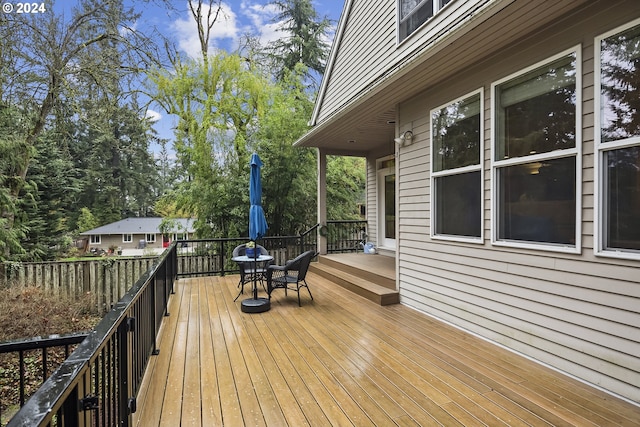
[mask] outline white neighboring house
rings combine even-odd
[[[319,223],[326,223],[326,155],[362,156],[367,159],[367,215],[369,239],[377,245],[381,255],[396,259],[396,279],[400,302],[640,405],[640,2],[636,0],[346,0],[308,133],[294,145],[319,148]],[[326,243],[320,236],[320,252]]]
[[[114,248],[121,248],[123,256],[138,256],[150,254],[161,254],[172,241],[187,240],[191,238],[195,232],[192,219],[184,218],[170,219],[172,227],[168,234],[162,234],[160,228],[163,218],[155,217],[136,217],[122,220],[80,233],[80,235],[88,238],[88,250],[97,249],[108,251]]]

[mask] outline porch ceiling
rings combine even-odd
[[[552,25],[567,19],[588,1],[582,0],[555,2],[545,2],[543,9],[539,3],[526,0],[495,1],[490,11],[466,23],[463,30],[450,34],[444,41],[428,47],[420,56],[406,58],[403,63],[386,75],[380,76],[373,84],[362,90],[355,100],[346,100],[342,108],[316,125],[312,130],[296,142],[296,146],[324,148],[328,154],[340,154],[363,155],[370,151],[385,147],[392,151],[396,132],[395,122],[398,104],[417,96],[430,88],[446,84],[446,80],[468,71],[469,67],[491,60],[507,47],[548,28]],[[603,3],[598,1],[590,3],[589,7],[596,7],[593,3]]]

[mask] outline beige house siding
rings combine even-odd
[[[367,228],[368,240],[372,242],[377,242],[377,229],[378,225],[377,220],[378,209],[377,196],[377,187],[376,158],[368,157],[366,161],[366,171],[367,177],[366,194],[367,212],[366,210]]]
[[[101,244],[95,244],[91,243],[89,247],[101,248],[105,250],[112,247],[119,247],[123,249],[140,249],[140,240],[146,240],[146,234],[132,234],[132,242],[123,242],[123,236],[121,235],[101,235]],[[156,234],[156,242],[146,242],[146,248],[162,248],[162,237],[160,234]]]
[[[640,16],[638,3],[628,2],[588,16],[579,12],[543,30],[527,33],[527,29],[513,27],[513,44],[498,55],[486,58],[399,106],[399,129],[413,129],[415,144],[398,149],[398,210],[399,285],[402,303],[428,313],[596,385],[640,403],[640,265],[638,261],[596,257],[593,252],[594,206],[594,37]],[[491,243],[492,223],[491,117],[492,83],[577,45],[581,45],[582,107],[582,150],[581,245],[579,254],[562,253],[538,249],[503,247]],[[450,242],[430,239],[430,110],[480,87],[484,88],[484,236],[481,244]],[[374,35],[387,37],[388,25]],[[375,184],[375,173],[367,175]]]
[[[321,122],[344,107],[344,101],[360,94],[369,86],[379,84],[387,78],[389,70],[405,66],[407,61],[424,45],[441,41],[448,33],[468,20],[468,15],[493,6],[498,2],[494,0],[471,0],[454,2],[448,5],[446,14],[438,14],[431,20],[429,25],[418,30],[398,46],[396,32],[396,0],[346,0],[347,6],[341,19],[348,20],[332,65],[328,79],[321,91],[322,102],[317,105],[318,113],[316,121]],[[357,64],[358,72],[354,73],[354,64]]]
[[[342,99],[349,98],[362,89],[384,70],[387,65],[385,60],[381,60],[383,55],[388,55],[390,60],[394,55],[389,53],[395,51],[395,1],[381,0],[366,1],[356,0],[351,2],[351,9],[348,16],[342,16],[347,19],[351,16],[367,16],[363,19],[349,20],[344,32],[340,48],[335,59],[335,65],[331,73],[327,94],[322,107],[320,121],[341,107]],[[349,65],[355,63],[372,65],[361,67],[363,74],[353,73],[353,67]]]

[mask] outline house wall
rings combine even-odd
[[[424,40],[436,40],[452,28],[466,21],[470,13],[490,6],[496,1],[488,0],[470,0],[453,2],[447,6],[447,13],[438,15],[432,19],[432,25],[418,32],[420,37],[411,37],[403,42],[401,48],[397,48],[396,25],[396,0],[350,0],[351,7],[346,17],[348,21],[341,39],[334,61],[318,118],[319,123],[342,108],[345,100],[356,96],[364,91],[370,86],[386,79],[389,70],[403,67],[406,61],[424,45]],[[358,73],[354,73],[354,64],[357,64]]]
[[[101,248],[102,249],[107,250],[111,247],[120,247],[123,249],[138,249],[140,240],[145,240],[146,236],[145,234],[132,234],[132,242],[123,242],[123,236],[120,234],[116,235],[101,235],[101,244],[90,244],[89,247]],[[162,236],[158,233],[156,236],[156,242],[147,242],[145,247],[152,248],[162,248]]]
[[[366,213],[366,217],[368,225],[367,229],[368,239],[370,242],[374,242],[377,246],[381,246],[378,237],[378,196],[377,192],[378,188],[377,183],[377,161],[382,158],[385,158],[394,154],[383,147],[369,152],[366,158],[366,179],[367,183],[366,188],[366,200],[367,206]],[[388,255],[388,251],[384,253]]]
[[[626,1],[609,8],[586,8],[553,25],[523,33],[520,28],[513,28],[513,44],[499,53],[463,70],[399,106],[399,128],[413,128],[415,143],[398,151],[398,218],[399,284],[402,303],[437,317],[593,384],[640,403],[640,261],[596,257],[594,251],[594,38],[640,16],[640,7],[636,1]],[[566,253],[498,246],[491,243],[492,222],[491,139],[491,83],[577,45],[581,45],[582,83],[582,153],[581,242],[580,253]],[[430,236],[430,110],[480,88],[484,88],[484,197],[483,240],[479,244],[433,240]],[[388,8],[378,11],[371,6],[371,15],[391,13]],[[376,181],[370,165],[368,173],[370,185]],[[368,198],[373,201],[374,193],[369,189]]]

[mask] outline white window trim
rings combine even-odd
[[[432,109],[429,113],[430,133],[431,137],[430,144],[430,204],[431,208],[430,223],[430,235],[433,240],[451,241],[469,243],[484,244],[484,198],[483,194],[484,178],[484,94],[484,87],[480,89],[470,92],[451,101]],[[479,165],[473,165],[442,171],[434,172],[434,147],[432,134],[433,128],[433,122],[432,118],[433,112],[470,97],[477,94],[480,96],[480,118]],[[480,184],[481,202],[482,206],[480,216],[480,237],[469,237],[435,233],[436,223],[436,204],[435,179],[442,176],[449,176],[474,171],[480,171]]]
[[[129,233],[125,233],[123,234],[122,235],[122,243],[132,243],[133,241],[133,234]],[[130,238],[128,239],[127,240],[127,235]]]
[[[396,0],[396,45],[399,46],[419,33],[428,25],[433,24],[434,26],[438,26],[442,25],[443,17],[442,11],[450,7],[451,4],[457,2],[451,1],[442,7],[439,7],[439,0],[433,0],[433,15],[419,26],[412,32],[402,39],[400,37],[400,30],[402,19],[400,14],[401,8],[401,0]],[[418,9],[419,5],[417,5],[412,12]]]
[[[605,180],[603,175],[604,171],[602,167],[604,160],[604,154],[608,151],[639,145],[640,141],[640,136],[621,140],[603,143],[601,139],[601,117],[600,113],[601,105],[601,68],[600,57],[601,53],[600,46],[602,40],[622,32],[632,27],[640,25],[640,19],[636,19],[598,36],[594,41],[594,144],[595,148],[594,165],[594,200],[596,204],[593,209],[594,215],[594,227],[593,232],[594,246],[593,250],[596,256],[621,259],[640,260],[640,253],[631,250],[615,249],[608,249],[604,247],[605,240],[604,236],[605,232],[604,216],[605,202]]]
[[[491,239],[494,246],[539,250],[564,253],[580,254],[582,245],[582,97],[582,62],[581,45],[577,45],[571,48],[554,55],[492,83],[491,88],[491,202]],[[576,54],[576,122],[575,126],[576,136],[575,148],[560,150],[540,154],[495,161],[496,143],[496,108],[495,97],[496,87],[503,83],[560,59],[572,53]],[[514,165],[559,158],[575,156],[576,162],[575,184],[576,192],[576,216],[575,245],[549,244],[551,243],[498,240],[498,222],[497,173],[498,168]]]
[[[90,244],[97,244],[97,245],[101,244],[101,235],[91,235],[90,240]]]
[[[156,234],[154,233],[147,233],[146,232],[145,237],[146,242],[151,243],[155,243],[156,241]],[[148,238],[151,237],[150,239]]]

